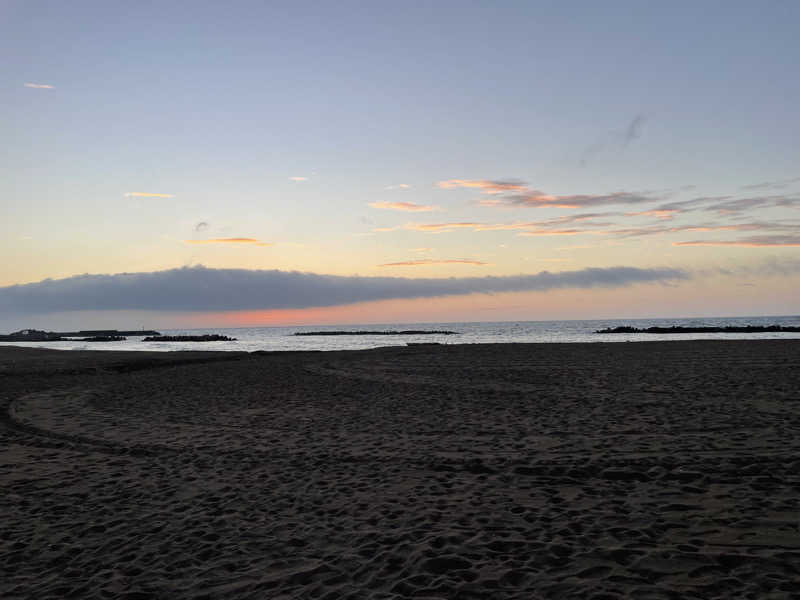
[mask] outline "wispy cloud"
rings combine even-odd
[[[567,236],[587,234],[593,234],[602,233],[602,232],[574,229],[569,229],[567,230],[541,230],[523,231],[517,234],[520,236]]]
[[[385,187],[384,189],[389,190],[401,190],[410,189],[411,186],[408,184],[402,183],[400,184],[390,185]]]
[[[308,180],[308,178],[303,176],[291,176],[290,175],[289,180],[296,182],[303,182]]]
[[[674,219],[675,215],[679,210],[675,209],[652,209],[642,211],[625,213],[625,216],[645,216],[652,217],[663,220],[669,220]]]
[[[601,227],[614,225],[608,221],[597,221],[598,218],[605,218],[613,216],[618,216],[622,213],[612,212],[606,212],[604,213],[584,213],[572,215],[565,215],[555,218],[538,221],[486,224],[482,224],[474,230],[479,231],[514,230],[549,230],[561,228],[565,225],[576,223],[580,223],[587,227]]]
[[[769,181],[743,186],[740,189],[748,191],[770,189],[783,189],[795,183],[800,182],[800,177],[796,177],[794,178]]]
[[[787,241],[786,235],[780,240],[774,235],[786,233],[792,234],[800,230],[800,223],[790,220],[784,221],[722,222],[704,222],[670,226],[657,224],[623,227],[618,223],[599,219],[628,214],[615,212],[599,212],[569,215],[538,221],[528,221],[500,223],[466,222],[410,223],[394,227],[376,229],[373,231],[386,231],[405,230],[436,234],[449,233],[457,231],[482,232],[497,231],[516,231],[518,236],[529,237],[578,236],[582,235],[603,236],[608,240],[618,240],[692,232],[699,233],[724,232],[760,232],[769,233],[770,237],[748,239],[743,243],[718,242],[697,240],[683,245],[794,245]]]
[[[433,223],[429,224],[409,223],[403,225],[391,227],[381,227],[372,229],[375,232],[386,232],[400,230],[406,230],[419,231],[433,233],[440,233],[452,231],[458,229],[470,229],[475,230],[483,224],[476,222],[450,222],[448,223]]]
[[[672,220],[681,214],[696,211],[713,212],[721,216],[735,216],[759,209],[778,208],[800,208],[800,196],[796,193],[742,197],[730,196],[709,196],[666,202],[665,199],[674,194],[676,190],[664,190],[660,192],[636,192],[622,191],[606,193],[576,194],[552,194],[530,187],[525,181],[515,180],[453,179],[438,182],[438,186],[445,189],[462,188],[474,188],[492,196],[478,201],[481,205],[489,207],[518,208],[542,208],[587,209],[603,206],[630,206],[645,205],[641,209],[618,214],[627,217],[652,217],[662,220]],[[639,137],[644,117],[637,117],[629,125],[621,139],[630,141]],[[753,189],[786,187],[800,179],[795,178],[746,186],[742,189]],[[679,189],[683,193],[692,186],[685,187]]]
[[[28,83],[24,83],[24,87],[39,89],[55,89],[54,86],[46,84],[41,84],[26,82]]]
[[[481,202],[486,205],[505,205],[536,208],[582,208],[609,205],[625,205],[647,203],[658,199],[650,195],[642,193],[618,192],[606,194],[553,195],[546,194],[537,190],[532,190],[523,194],[516,194],[505,197],[496,202]]]
[[[408,224],[404,228],[420,231],[434,232],[447,231],[457,229],[472,229],[476,230],[483,224],[474,222],[450,222],[446,223],[420,224]]]
[[[780,207],[800,207],[800,195],[794,194],[784,194],[780,195],[750,196],[742,198],[735,198],[729,195],[724,196],[699,197],[688,200],[671,202],[659,205],[652,209],[641,213],[630,213],[631,215],[662,212],[672,216],[695,211],[714,212],[721,216],[734,216],[758,209],[766,209]]]
[[[459,180],[439,181],[438,186],[445,189],[462,188],[476,188],[495,197],[481,200],[480,204],[484,206],[503,207],[562,208],[577,208],[607,205],[623,205],[638,204],[663,200],[663,196],[649,193],[620,192],[597,194],[583,194],[559,195],[549,194],[539,190],[530,188],[528,184],[519,180]]]
[[[628,125],[625,130],[623,136],[623,144],[627,145],[633,141],[641,137],[645,119],[643,115],[637,115]]]
[[[761,235],[759,236],[751,236],[737,240],[696,240],[673,243],[674,246],[730,246],[753,247],[796,247],[800,246],[800,235]]]
[[[209,227],[209,223],[205,221],[201,221],[196,224],[194,228],[194,231],[198,232],[207,230]]]
[[[658,226],[637,227],[613,229],[603,232],[620,237],[636,237],[684,232],[746,231],[796,231],[800,225],[792,223],[749,222],[747,223],[719,224],[709,223],[691,224],[670,227]]]
[[[573,235],[588,234],[612,236],[618,238],[628,238],[689,232],[748,231],[770,231],[775,232],[788,231],[792,232],[798,230],[799,225],[792,223],[753,222],[745,223],[723,224],[703,223],[669,227],[661,226],[650,226],[608,229],[571,229],[561,230],[535,229],[519,233],[520,236]]]
[[[583,168],[595,157],[609,150],[618,149],[623,149],[641,137],[643,128],[646,120],[644,115],[639,114],[634,117],[623,130],[619,130],[610,132],[586,147],[581,154],[579,165]]]
[[[0,287],[0,313],[8,315],[83,310],[141,310],[196,311],[254,310],[342,305],[377,300],[419,298],[469,294],[526,291],[542,292],[554,289],[575,288],[618,288],[640,283],[667,283],[690,279],[690,274],[683,270],[672,268],[641,268],[620,266],[557,272],[544,271],[531,275],[429,278],[371,277],[329,275],[271,270],[219,269],[192,267],[155,272],[106,275],[84,275],[29,284]]]
[[[250,244],[258,246],[271,246],[275,244],[261,241],[257,239],[242,237],[233,237],[229,238],[196,239],[185,240],[185,243],[190,244]]]
[[[379,267],[412,266],[424,266],[450,264],[463,264],[481,266],[488,265],[489,263],[476,260],[464,259],[416,259],[418,260],[413,260],[380,264]]]
[[[376,201],[368,204],[374,208],[400,211],[419,212],[427,212],[439,210],[439,206],[427,205],[422,205],[409,202],[396,202]]]
[[[416,248],[412,248],[411,251],[417,253],[425,253],[429,252],[433,250],[433,248],[429,247],[418,247]]]
[[[596,218],[617,215],[621,213],[582,213],[584,214],[568,215],[546,220],[503,223],[464,222],[422,223],[408,223],[399,226],[379,228],[372,230],[378,232],[384,232],[400,230],[406,230],[433,233],[444,233],[459,230],[469,230],[477,232],[491,231],[538,230],[548,230],[562,227],[566,224],[579,222],[583,222],[588,227],[609,226],[613,223],[595,221]]]
[[[704,207],[703,210],[716,212],[722,215],[732,215],[755,209],[781,207],[800,207],[800,196],[784,195],[779,195],[775,196],[762,196],[742,198],[721,202]]]
[[[174,197],[174,194],[153,193],[143,192],[129,192],[124,194],[127,197],[142,197],[163,198],[170,198]]]
[[[527,189],[526,183],[514,180],[474,180],[452,179],[437,182],[437,186],[444,189],[467,188],[477,188],[487,194],[499,194],[514,191],[521,191]]]
[[[728,195],[708,196],[665,202],[665,198],[677,192],[668,190],[657,192],[618,192],[599,194],[554,195],[530,188],[522,181],[478,180],[448,180],[439,183],[442,188],[468,187],[492,193],[491,198],[485,198],[479,202],[487,206],[582,209],[587,211],[537,221],[489,222],[462,221],[427,223],[414,222],[390,227],[376,228],[375,232],[404,230],[439,234],[460,231],[484,232],[489,231],[516,231],[519,236],[555,236],[600,235],[619,240],[646,236],[675,234],[683,232],[762,232],[770,236],[717,242],[710,240],[694,240],[684,245],[746,245],[754,246],[775,245],[794,245],[784,236],[778,240],[777,234],[794,235],[800,228],[800,223],[786,218],[785,213],[768,221],[744,220],[767,209],[786,208],[800,208],[800,194],[790,194],[740,197]],[[678,219],[690,213],[714,214],[715,222],[686,223]],[[630,135],[634,135],[638,125],[632,122]],[[619,210],[627,206],[637,209],[624,211]],[[608,206],[608,210],[591,210]],[[651,219],[648,223],[643,218]]]

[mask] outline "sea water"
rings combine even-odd
[[[50,342],[0,342],[0,344],[73,350],[126,350],[159,351],[194,350],[237,351],[309,351],[352,350],[391,346],[403,346],[408,343],[435,342],[443,344],[624,342],[699,339],[800,339],[800,333],[736,333],[648,334],[596,334],[596,330],[630,324],[637,328],[678,326],[687,327],[716,326],[775,325],[800,327],[800,316],[774,317],[626,319],[502,322],[401,323],[352,325],[229,328],[178,329],[158,330],[164,335],[196,335],[214,333],[237,339],[229,342],[144,342],[142,336],[129,336],[122,342],[86,342],[72,341]],[[457,335],[410,335],[376,336],[363,335],[309,336],[294,336],[295,332],[324,331],[364,331],[401,330],[445,330],[457,332]]]

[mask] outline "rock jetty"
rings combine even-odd
[[[637,328],[630,326],[621,326],[599,330],[594,333],[609,334],[636,333],[661,334],[700,333],[761,333],[784,332],[800,332],[800,327],[775,325],[765,326],[760,326],[749,325],[745,326],[733,326],[717,327],[713,326],[703,327],[684,327],[680,326]]]
[[[206,334],[202,335],[190,335],[168,336],[157,336],[147,337],[142,340],[145,342],[200,342],[223,341],[237,341],[236,338],[232,338],[227,336],[216,334]]]
[[[295,332],[293,336],[364,336],[387,335],[457,335],[458,332],[442,330],[408,330],[396,331],[391,330],[387,331],[322,331],[300,332]]]
[[[23,342],[27,341],[31,342],[52,341],[60,341],[63,339],[61,334],[59,333],[33,329],[25,329],[6,335],[0,336],[0,341],[8,341]]]
[[[122,341],[127,336],[159,336],[159,332],[152,330],[143,330],[139,331],[133,330],[126,331],[114,330],[85,330],[66,332],[57,332],[32,329],[25,329],[6,335],[0,335],[0,341],[23,342],[64,341]]]

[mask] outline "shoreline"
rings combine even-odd
[[[510,346],[583,346],[639,344],[708,343],[736,343],[791,342],[800,343],[800,336],[787,331],[787,337],[734,338],[674,338],[674,334],[670,334],[667,339],[651,339],[651,334],[643,334],[639,339],[599,339],[595,341],[546,341],[482,342],[406,342],[376,346],[349,348],[338,348],[266,349],[247,350],[234,347],[228,349],[208,348],[210,342],[197,342],[197,346],[169,349],[169,344],[182,342],[159,342],[159,346],[167,349],[144,348],[138,349],[133,347],[121,349],[117,348],[108,349],[108,343],[99,343],[88,348],[64,348],[34,345],[41,342],[20,342],[16,343],[0,342],[0,351],[7,349],[40,350],[74,353],[93,353],[97,352],[114,354],[155,355],[177,353],[241,354],[252,355],[282,353],[319,353],[362,352],[387,349],[399,349],[422,345],[429,346],[433,345],[445,348],[459,347]]]
[[[790,597],[799,571],[800,404],[800,339],[505,344],[457,344],[330,351],[218,352],[204,350],[172,352],[81,350],[65,352],[0,345],[0,510],[6,533],[0,537],[0,596],[11,598],[59,596],[163,598],[224,597],[382,597],[495,598]]]

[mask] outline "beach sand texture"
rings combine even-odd
[[[800,340],[588,344],[445,345],[318,353],[160,353],[72,352],[0,347],[0,598],[320,598],[636,598],[797,598],[800,566]]]

